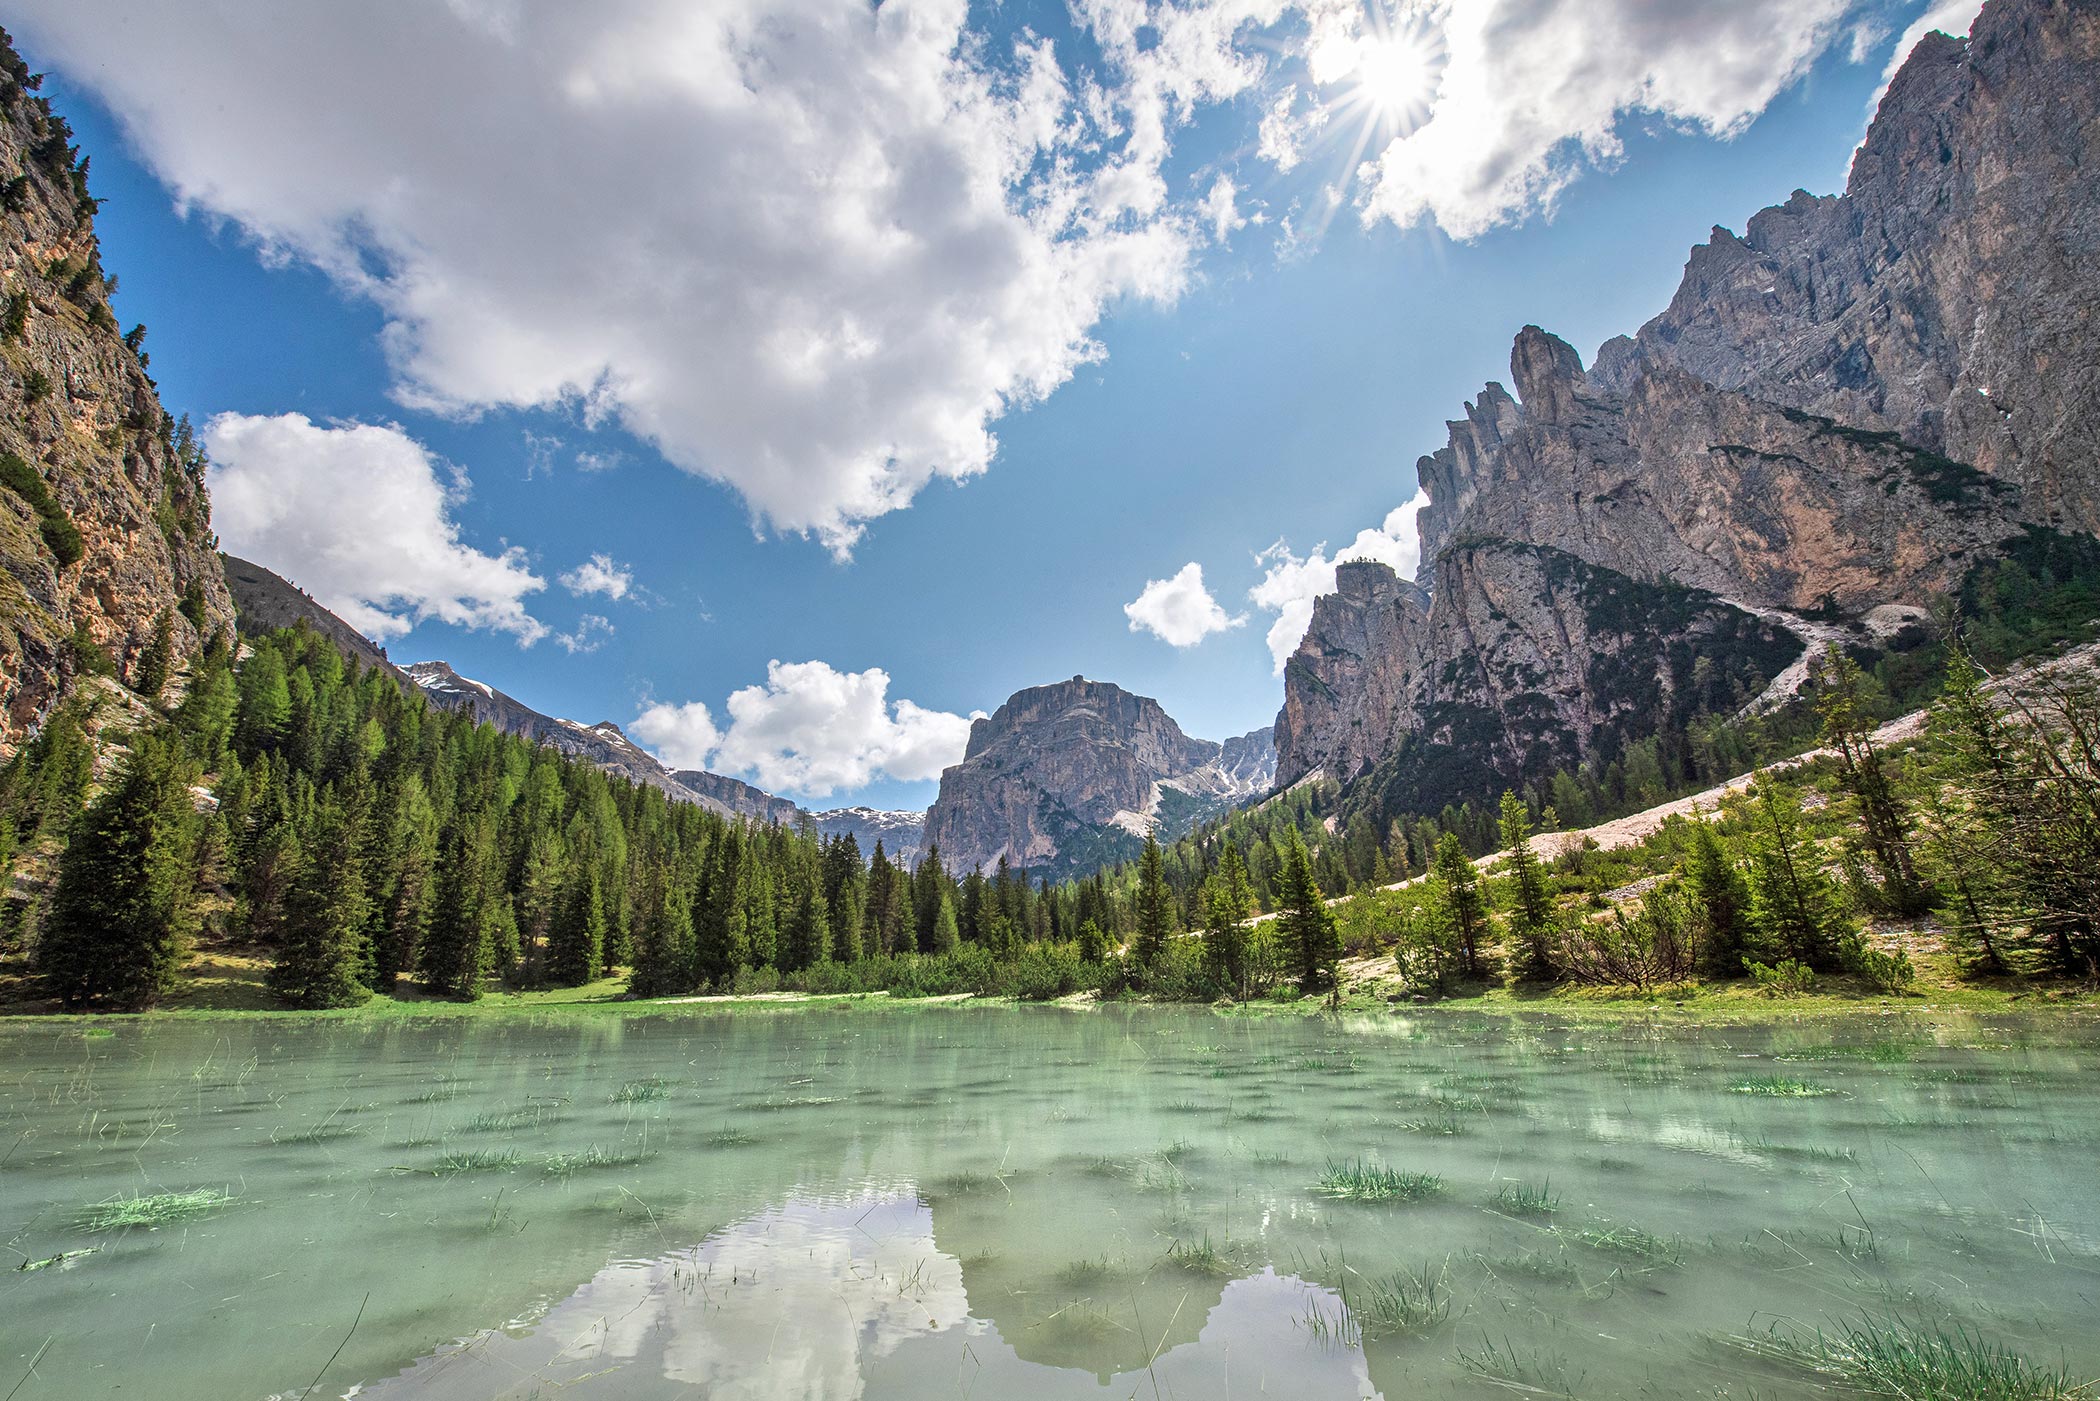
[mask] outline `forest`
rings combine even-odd
[[[1969,647],[1948,645],[1922,741],[1887,753],[1870,736],[1892,704],[1884,683],[1837,648],[1818,661],[1804,708],[1830,755],[1731,795],[1713,821],[1670,820],[1634,851],[1536,851],[1560,820],[1545,795],[1506,793],[1497,808],[1394,823],[1382,843],[1359,816],[1327,827],[1316,788],[1284,794],[1114,871],[1054,886],[1008,869],[951,873],[932,850],[914,868],[802,830],[722,817],[437,707],[303,627],[249,640],[239,666],[226,639],[214,642],[160,722],[139,726],[98,783],[89,688],[0,771],[0,865],[33,874],[0,911],[0,946],[67,1009],[141,1009],[170,995],[199,945],[257,950],[269,961],[268,986],[288,1008],[346,1008],[378,995],[475,999],[491,988],[579,987],[622,976],[632,996],[777,991],[1001,994],[1043,1000],[1085,990],[1184,1001],[1340,994],[1343,958],[1368,959],[1417,996],[1568,982],[1639,989],[1744,977],[1777,991],[1802,991],[1827,974],[1899,992],[1915,975],[1906,940],[1874,929],[1929,929],[1976,975],[2094,976],[2100,965],[2100,710],[2090,687],[2043,679],[1995,694]],[[155,647],[134,660],[128,684],[155,704],[176,680]],[[1621,806],[1657,796],[1620,778]]]

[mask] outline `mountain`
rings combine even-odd
[[[1839,197],[1796,196],[1694,250],[1671,305],[1633,336],[1610,340],[1587,371],[1571,346],[1534,326],[1517,335],[1510,363],[1516,395],[1490,382],[1417,471],[1431,502],[1419,515],[1424,563],[1413,583],[1372,562],[1344,565],[1287,668],[1277,739],[1280,784],[1319,772],[1346,782],[1374,773],[1388,811],[1430,811],[1600,755],[1666,725],[1776,699],[1799,680],[1802,651],[1835,637],[1868,649],[1910,642],[1928,608],[1993,558],[2046,553],[2100,523],[2100,376],[2090,343],[2100,284],[2092,254],[2100,207],[2093,152],[2100,133],[2100,7],[2038,0],[1991,0],[1969,40],[1928,37],[1894,79]]]
[[[362,667],[380,669],[405,682],[412,680],[388,659],[385,648],[376,644],[288,580],[260,565],[229,555],[220,556],[241,632],[255,634],[293,626],[302,621],[331,640],[346,657],[355,657]]]
[[[214,551],[202,453],[162,408],[140,347],[143,333],[122,336],[107,299],[113,284],[102,269],[85,166],[65,124],[33,90],[34,78],[0,35],[0,172],[8,173],[0,233],[0,757],[38,727],[83,672],[114,667],[127,677],[167,616],[174,664],[184,665],[213,633],[232,629],[234,612]]]
[[[1082,874],[1136,852],[1147,829],[1172,840],[1206,817],[1268,792],[1274,776],[1274,756],[1266,729],[1223,744],[1187,737],[1154,699],[1131,694],[1112,684],[1075,677],[1069,681],[1018,691],[991,716],[974,721],[963,761],[943,772],[937,799],[926,815],[926,836],[953,871],[995,865],[1000,858],[1040,875]]]
[[[790,826],[810,825],[827,838],[853,834],[864,858],[872,856],[877,841],[883,842],[887,859],[915,864],[920,853],[926,814],[910,811],[887,811],[858,807],[812,812],[743,781],[701,770],[676,770],[670,776],[689,791],[713,799],[739,815]]]

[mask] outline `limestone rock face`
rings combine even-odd
[[[1451,795],[1477,796],[1706,710],[1725,709],[1761,682],[1789,676],[1787,650],[1856,622],[1916,615],[2035,525],[2089,533],[2100,525],[2100,177],[2100,5],[2090,0],[1989,0],[1969,40],[1929,37],[1895,77],[1841,196],[1795,197],[1694,249],[1672,304],[1633,336],[1607,342],[1587,372],[1573,347],[1535,326],[1516,336],[1509,389],[1490,382],[1417,469],[1431,502],[1419,515],[1424,561],[1415,586],[1372,564],[1343,565],[1288,668],[1277,733],[1282,785],[1320,770],[1343,783],[1375,772],[1397,811],[1433,811]]]
[[[1345,783],[1367,777],[1394,788],[1413,810],[1430,812],[1489,787],[1540,777],[1676,719],[1735,706],[1758,694],[1800,651],[1801,640],[1783,627],[1699,589],[1633,578],[1589,565],[1571,553],[1504,540],[1477,539],[1454,545],[1439,557],[1427,595],[1378,562],[1346,565],[1345,592],[1320,600],[1306,638],[1287,666],[1286,703],[1277,725],[1281,787],[1318,772]]]
[[[1801,194],[1752,218],[1740,239],[1722,228],[1693,254],[1671,306],[1605,358],[1618,377],[1641,366],[1673,365],[1714,384],[1866,429],[1885,431],[2022,488],[2025,512],[2037,523],[2100,532],[2100,358],[2092,349],[2100,305],[2100,184],[2093,159],[2100,144],[2100,9],[2088,0],[1991,0],[1967,40],[1930,35],[1896,74],[1840,197]]]
[[[1006,858],[1012,865],[1049,875],[1088,870],[1135,850],[1149,829],[1170,838],[1202,816],[1268,791],[1274,759],[1263,753],[1266,730],[1240,737],[1228,746],[1187,736],[1155,700],[1077,676],[1069,681],[1019,691],[989,717],[975,721],[963,761],[943,772],[938,798],[927,814],[925,835],[950,870],[965,871]]]
[[[234,611],[216,557],[199,453],[181,450],[139,355],[126,344],[109,309],[85,181],[58,120],[21,83],[29,76],[11,49],[0,50],[0,171],[9,193],[0,224],[0,451],[18,460],[79,534],[80,558],[67,563],[51,541],[64,532],[19,489],[0,484],[0,758],[11,753],[69,691],[82,670],[83,647],[109,660],[123,674],[152,637],[162,613],[171,615],[176,665],[185,664],[214,632],[232,630]]]

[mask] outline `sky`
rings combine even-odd
[[[1217,740],[1268,725],[1281,703],[1280,669],[1341,557],[1417,567],[1415,470],[1532,322],[1590,354],[1667,303],[1692,245],[1801,189],[1837,192],[1881,86],[1927,27],[1966,32],[1976,0],[979,0],[609,0],[583,7],[546,0],[16,0],[5,20],[88,155],[119,320],[141,324],[164,403],[200,426],[223,547],[285,574],[408,662],[438,657],[552,715],[616,722],[676,767],[712,767],[814,806],[924,807],[981,714],[1018,689],[1082,674],[1158,698],[1189,733]]]

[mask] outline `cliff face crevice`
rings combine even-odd
[[[1917,616],[2034,525],[2087,533],[2100,526],[2100,258],[2100,6],[2089,0],[1990,0],[1969,40],[1928,37],[1894,79],[1840,196],[1795,196],[1693,250],[1672,303],[1634,335],[1608,341],[1587,371],[1572,346],[1534,326],[1515,337],[1508,389],[1490,382],[1417,469],[1431,502],[1419,515],[1424,560],[1416,589],[1371,565],[1344,565],[1289,666],[1277,734],[1280,784],[1319,770],[1344,781],[1375,772],[1405,810],[1433,810],[1451,793],[1478,796],[1670,721],[1728,705],[1740,689],[1780,673],[1812,629],[1788,615],[1831,621]]]
[[[0,756],[37,728],[85,670],[112,664],[121,674],[151,641],[162,613],[170,615],[176,665],[184,664],[214,632],[232,629],[233,612],[210,530],[202,457],[166,417],[136,346],[121,335],[109,306],[83,166],[63,124],[26,85],[33,80],[0,36],[0,326],[0,516]]]

